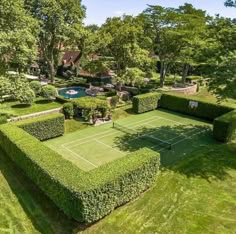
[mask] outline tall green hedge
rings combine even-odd
[[[233,108],[221,105],[208,102],[200,101],[192,99],[193,98],[184,97],[172,94],[162,94],[160,101],[160,107],[163,108],[194,116],[203,118],[209,120],[213,120],[218,117],[231,111],[234,110]],[[197,108],[192,108],[188,105],[190,101],[195,101],[199,104]]]
[[[214,120],[213,129],[213,134],[215,139],[222,142],[229,142],[233,139],[236,129],[236,110],[228,113],[219,117]]]
[[[134,97],[133,98],[133,111],[136,113],[142,113],[153,110],[157,109],[158,104],[158,100],[160,99],[161,94],[157,93],[148,93],[146,94],[138,95]]]
[[[96,221],[108,214],[117,207],[135,198],[153,184],[160,165],[160,157],[158,153],[148,149],[142,149],[118,160],[112,162],[88,172],[84,172],[72,163],[61,156],[44,145],[38,140],[23,130],[12,124],[5,124],[0,126],[0,142],[3,149],[9,156],[25,173],[32,181],[36,183],[39,187],[64,213],[78,221],[89,223]]]
[[[41,141],[51,139],[60,136],[64,134],[64,115],[60,113],[55,113],[57,114],[52,114],[34,118],[21,121],[14,123],[18,126],[23,129],[27,132]]]

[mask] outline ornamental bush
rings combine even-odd
[[[162,94],[160,101],[160,107],[163,108],[194,116],[206,119],[211,121],[218,117],[231,111],[234,110],[232,107],[225,106],[208,102],[206,101],[200,101],[196,99],[177,95],[173,94]],[[190,103],[190,102],[194,102],[197,103],[197,107],[195,107],[191,108]]]
[[[74,106],[76,115],[82,115],[83,119],[84,117],[86,121],[90,121],[98,117],[102,117],[103,118],[110,114],[110,109],[107,100],[103,100],[98,98],[90,97],[83,97],[73,101]]]
[[[29,88],[26,88],[24,89],[17,94],[17,99],[18,99],[20,103],[28,105],[32,105],[34,102],[35,98],[35,94],[33,90]]]
[[[41,93],[42,87],[41,83],[38,81],[34,81],[30,82],[30,88],[34,91],[35,95],[39,95]]]
[[[111,212],[117,207],[122,205],[135,198],[152,185],[155,180],[160,164],[160,157],[158,153],[149,149],[142,149],[118,160],[113,161],[93,170],[86,172],[81,170],[71,162],[65,159],[60,155],[50,149],[35,138],[23,130],[12,124],[0,125],[0,140],[1,146],[7,154],[25,173],[64,213],[78,221],[89,223],[95,222]]]
[[[16,125],[23,129],[28,133],[35,137],[41,141],[42,141],[54,138],[60,136],[64,134],[64,115],[59,113],[55,113],[57,114],[52,114],[44,116],[34,118],[21,121],[14,123]]]
[[[133,111],[136,113],[142,113],[153,110],[157,109],[158,105],[158,101],[160,98],[161,94],[157,93],[146,93],[148,94],[144,94],[133,97]]]
[[[7,116],[5,115],[1,115],[0,113],[0,125],[3,124],[7,123]]]
[[[50,85],[45,85],[47,86],[43,86],[42,89],[42,96],[47,99],[51,101],[55,100],[58,94],[57,90],[54,86]]]
[[[64,114],[66,119],[72,119],[74,115],[74,108],[73,103],[67,102],[69,103],[65,103],[63,106],[63,114]]]
[[[229,142],[233,139],[236,129],[236,110],[235,110],[219,117],[214,120],[213,129],[213,135],[216,140],[223,142]]]

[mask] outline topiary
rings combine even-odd
[[[28,105],[32,105],[35,99],[35,94],[33,90],[29,88],[28,88],[24,90],[19,93],[18,92],[17,99],[18,99],[20,103]]]
[[[57,89],[53,86],[51,85],[45,85],[47,86],[43,86],[42,89],[42,96],[47,99],[51,101],[55,100],[57,95],[58,95]]]
[[[42,87],[41,83],[38,81],[34,81],[30,82],[30,88],[34,91],[35,95],[39,95],[41,93]]]
[[[72,103],[68,102],[69,103],[65,103],[63,106],[63,114],[64,114],[66,119],[72,119],[74,115],[74,107]]]

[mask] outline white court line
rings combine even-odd
[[[181,142],[185,141],[185,140],[193,138],[193,137],[205,132],[210,131],[208,130],[205,130],[201,131],[188,137],[185,137],[185,139],[183,139],[172,144],[172,146],[173,146],[180,143]]]
[[[180,122],[179,122],[169,119],[162,117],[159,118],[162,119],[169,121],[170,122],[172,122],[177,123],[181,125],[187,125],[185,124],[184,124]]]
[[[82,141],[86,139],[94,137],[105,133],[111,132],[114,130],[109,129],[111,130],[107,130],[93,135],[79,139],[72,141],[62,144],[62,146],[67,146],[65,145],[71,144],[78,141]],[[154,116],[147,119],[138,121],[137,121],[133,123],[126,125],[124,126],[128,126],[133,125],[137,123],[144,122],[148,120],[155,119],[160,119],[160,117],[156,116]]]
[[[97,168],[97,165],[94,164],[88,160],[78,154],[71,150],[63,146],[62,145],[63,148],[71,153],[81,159],[88,163],[94,167]]]
[[[86,143],[92,142],[92,141],[97,139],[101,139],[108,136],[117,134],[120,132],[114,132],[114,130],[110,130],[108,131],[112,133],[110,133],[106,134],[94,139],[90,139],[86,141],[80,140],[80,143],[78,144],[73,145],[69,146],[66,147],[68,148],[72,148],[77,146],[82,145]],[[138,127],[144,125],[146,125],[146,123],[142,123],[142,124],[132,126],[134,127]],[[151,120],[148,122],[152,122],[156,120]],[[126,124],[125,126],[127,126]],[[157,131],[156,129],[155,131]],[[73,143],[75,143],[74,141]]]
[[[97,140],[94,140],[97,142],[103,145],[116,151],[124,155],[125,154],[127,153],[122,152],[119,150],[101,141]]]

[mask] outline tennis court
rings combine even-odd
[[[172,163],[198,147],[205,145],[213,141],[211,135],[211,124],[207,123],[195,118],[175,113],[162,110],[157,110],[140,115],[136,115],[117,121],[117,122],[90,128],[47,141],[45,144],[62,155],[62,156],[76,164],[77,166],[86,171],[94,169],[104,164],[122,157],[124,157],[129,153],[145,147],[155,150],[161,153],[161,158],[162,164],[167,165]]]

